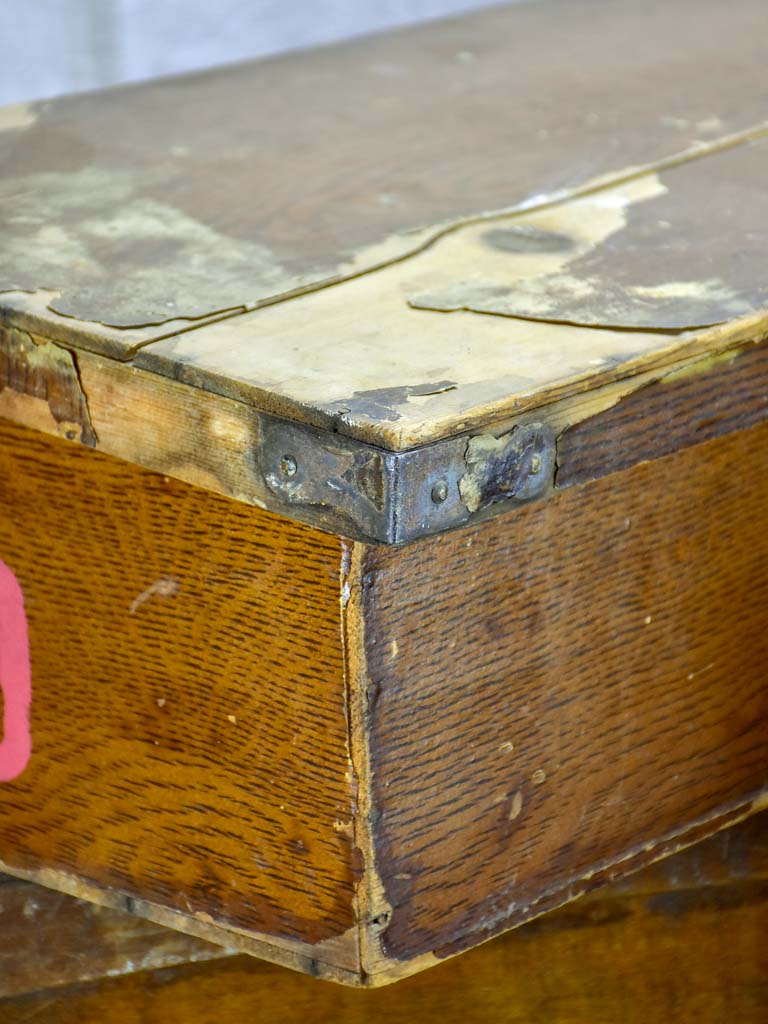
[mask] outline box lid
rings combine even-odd
[[[760,338],[766,299],[768,106],[762,42],[768,19],[762,0],[724,6],[712,0],[659,3],[546,0],[491,10],[307,52],[0,111],[0,313],[3,323],[69,349],[124,363],[125,380],[139,369],[390,454],[481,431],[498,436],[530,411]]]

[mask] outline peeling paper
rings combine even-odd
[[[264,245],[224,235],[170,205],[141,194],[137,179],[129,172],[88,167],[74,173],[54,172],[0,180],[0,230],[4,234],[0,255],[0,278],[10,290],[56,289],[66,268],[67,289],[51,301],[50,309],[65,316],[80,317],[85,308],[89,318],[113,326],[138,326],[206,316],[219,309],[244,309],[249,299],[280,293],[296,286],[296,277],[281,267]]]
[[[558,208],[531,214],[504,227],[503,219],[491,230],[470,229],[461,235],[471,249],[466,263],[473,270],[457,274],[440,287],[409,297],[413,309],[447,312],[462,311],[561,324],[619,330],[674,332],[713,326],[748,315],[768,305],[768,278],[732,252],[708,266],[706,246],[711,239],[695,237],[708,220],[704,201],[693,213],[684,187],[670,195],[657,175],[649,175],[618,187],[583,197]],[[749,241],[756,248],[768,241],[758,213]],[[703,184],[693,168],[688,170],[695,187]],[[682,277],[693,270],[702,276]],[[729,280],[717,275],[727,272]]]
[[[695,325],[736,320],[768,305],[764,255],[768,248],[759,190],[767,148],[754,143],[664,172],[625,179],[622,184],[537,211],[485,218],[445,232],[416,257],[402,260],[381,271],[157,343],[140,354],[139,365],[275,412],[328,425],[383,447],[404,448],[459,431],[489,416],[510,415],[543,392],[584,380],[602,381],[689,342],[675,336]],[[730,205],[745,182],[754,184],[739,221]],[[710,199],[710,220],[699,215]],[[451,383],[438,390],[422,382]],[[750,218],[750,232],[742,230],[745,218]]]

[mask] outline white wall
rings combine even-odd
[[[0,0],[0,32],[4,39],[0,64],[0,105],[182,71],[323,42],[484,6],[489,0],[230,0]]]

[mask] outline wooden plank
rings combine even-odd
[[[99,978],[218,958],[232,954],[226,948],[210,944],[121,911],[100,907],[30,883],[0,875],[0,999]]]
[[[24,311],[21,291],[45,290],[48,309],[79,321],[145,328],[145,339],[164,334],[163,322],[199,317],[318,285],[404,256],[430,236],[423,228],[562,191],[597,177],[650,163],[764,121],[762,35],[765,25],[761,0],[744,0],[727,10],[715,0],[678,0],[677,4],[555,0],[502,8],[299,54],[173,79],[6,109],[0,139],[4,207],[0,291],[13,290],[16,313]],[[134,341],[95,331],[82,342],[124,352]],[[51,316],[51,331],[63,328],[61,316]]]
[[[422,968],[750,813],[765,784],[765,579],[766,425],[745,429],[589,484],[575,486],[537,507],[400,549],[354,546],[78,447],[5,424],[0,459],[3,506],[0,551],[19,577],[28,603],[33,667],[33,760],[21,778],[0,787],[0,809],[6,813],[0,857],[18,875],[265,956],[349,982],[380,984]]]
[[[541,506],[397,550],[353,545],[44,435],[5,424],[2,435],[0,550],[21,581],[29,611],[33,670],[33,760],[24,775],[0,787],[0,809],[6,813],[0,856],[13,872],[109,906],[129,906],[148,918],[344,981],[378,985],[419,969],[750,813],[765,786],[765,698],[760,667],[765,656],[765,425],[742,430],[586,485],[575,485]]]
[[[340,624],[340,540],[79,447],[3,422],[0,427],[0,554],[21,582],[29,623],[32,675],[32,759],[23,775],[0,785],[0,859],[9,871],[115,906],[140,905],[140,913],[214,936],[214,920],[248,947],[322,973],[326,957],[341,972],[357,970],[354,888],[357,868],[349,824],[353,811],[346,732],[344,671]]]
[[[366,811],[370,864],[369,905],[381,927],[363,956],[369,970],[382,979],[455,953],[560,904],[598,883],[698,839],[759,804],[767,784],[768,698],[765,689],[768,541],[764,516],[768,495],[768,425],[763,424],[561,493],[550,501],[492,521],[400,548],[358,549],[349,643],[361,693],[352,718],[359,762],[372,781]]]
[[[595,1024],[595,1020],[641,1024],[691,1019],[707,1024],[733,1020],[748,1024],[763,1024],[768,1006],[768,950],[764,941],[767,890],[763,862],[748,864],[753,845],[739,835],[738,826],[723,835],[732,835],[732,853],[725,860],[707,842],[665,862],[671,876],[690,886],[663,891],[670,878],[659,879],[653,867],[627,880],[628,892],[609,887],[480,947],[457,959],[382,992],[341,990],[244,957],[133,976],[0,1002],[1,1024],[19,1024],[30,1019],[58,1024],[100,1024],[106,1017],[117,1024],[160,1024],[181,1018],[188,1024],[238,1024],[249,1019],[291,1024],[299,1017],[310,1024],[332,1020],[341,1024],[363,1024],[375,1018],[385,1024],[412,1020],[458,1024],[467,1021],[531,1024]],[[764,814],[749,831],[753,837],[765,833]]]

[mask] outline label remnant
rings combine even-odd
[[[31,753],[30,712],[31,698],[31,674],[27,624],[21,588],[13,572],[4,562],[0,561],[0,686],[3,698],[3,732],[0,744],[0,782],[10,781],[18,777],[27,767]]]

